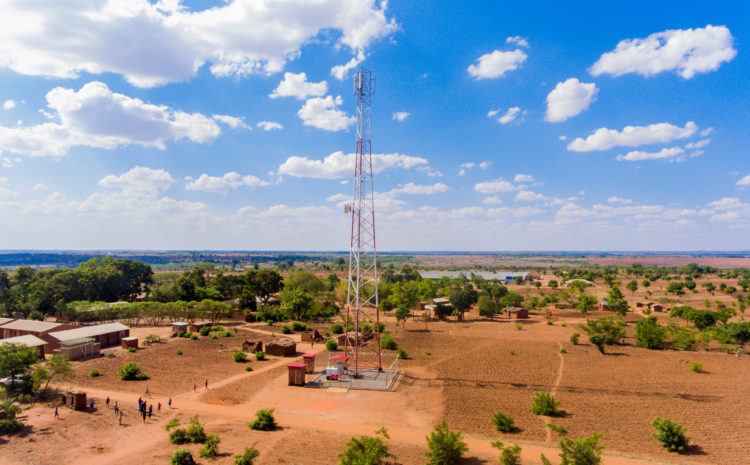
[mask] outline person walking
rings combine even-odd
[[[123,413],[120,411],[118,415],[118,419],[119,425],[123,425],[122,424]]]
[[[114,403],[114,412],[116,416],[119,412],[119,408],[118,403],[116,400]]]
[[[150,392],[149,387],[146,387],[145,393],[145,397],[149,397],[150,396]]]
[[[93,412],[94,408],[95,403],[93,399],[92,399],[89,405],[90,405],[90,408]]]
[[[194,392],[196,392],[197,386],[197,384],[194,384],[193,388]]]
[[[172,404],[172,400],[173,399],[169,398],[168,403],[169,408],[171,409],[172,407],[171,408]]]
[[[138,406],[139,410],[140,410],[142,403],[143,402],[141,397],[139,397],[138,402]]]
[[[109,408],[110,402],[110,398],[108,395],[105,401],[106,407],[107,408]]]
[[[157,407],[157,414],[160,414],[161,408],[161,404],[162,403],[158,402]]]
[[[149,406],[148,413],[148,418],[151,419],[153,412],[153,406]]]
[[[208,390],[208,381],[206,378],[205,383],[205,389]]]
[[[147,414],[145,409],[144,410],[143,409],[141,413],[142,415],[143,421],[145,424]]]
[[[54,417],[59,419],[59,414],[58,407],[55,407],[54,416]]]

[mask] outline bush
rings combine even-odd
[[[211,331],[211,328],[207,326],[203,326],[199,331],[200,336],[201,336],[205,337],[209,335]]]
[[[404,349],[400,348],[398,349],[397,350],[397,355],[398,359],[408,359],[408,355],[406,351]]]
[[[140,365],[134,362],[128,362],[119,368],[118,373],[122,380],[143,380],[148,379],[148,375],[140,371]]]
[[[243,454],[234,457],[234,465],[254,465],[254,461],[259,455],[259,453],[254,444],[254,445],[249,448],[245,447]]]
[[[599,465],[601,462],[601,452],[605,447],[598,445],[598,441],[603,437],[602,433],[593,432],[589,438],[571,439],[567,437],[562,437],[558,444],[561,450],[560,455],[562,459],[561,465]]]
[[[691,362],[690,364],[690,368],[692,372],[699,373],[703,373],[704,369],[703,368],[704,364],[699,362]]]
[[[229,331],[224,331],[219,333],[221,337],[231,337],[232,335],[233,334]]]
[[[261,409],[256,412],[256,419],[248,425],[251,429],[255,430],[268,431],[272,430],[276,428],[276,424],[273,415],[274,409]]]
[[[189,443],[189,440],[187,438],[187,434],[185,429],[177,429],[169,433],[169,441],[174,444],[182,444]]]
[[[338,349],[338,344],[336,340],[332,339],[328,339],[325,343],[325,347],[327,351],[334,351]]]
[[[667,332],[666,328],[662,327],[655,316],[648,316],[650,317],[639,319],[636,323],[635,328],[636,340],[638,346],[653,350],[663,348],[665,341]]]
[[[244,363],[246,360],[247,356],[245,352],[238,350],[234,352],[232,356],[234,361],[238,363]]]
[[[295,321],[293,322],[292,323],[292,327],[291,327],[293,331],[308,331],[312,329],[309,325],[299,322]]]
[[[212,434],[207,436],[204,447],[199,451],[199,456],[203,458],[214,458],[218,456],[218,445],[220,441],[219,435]]]
[[[134,353],[138,350],[134,347],[128,347],[127,350],[130,353]]]
[[[651,423],[657,430],[654,436],[664,448],[671,452],[684,453],[688,451],[689,443],[689,438],[685,437],[686,428],[676,422],[666,419],[661,419],[657,417]]]
[[[502,465],[521,465],[521,460],[520,456],[521,448],[517,443],[513,446],[504,446],[499,440],[491,442],[492,447],[496,448],[501,451],[501,455],[497,458]]]
[[[282,334],[290,334],[292,331],[290,327],[286,325],[282,325],[280,330]]]
[[[250,365],[246,365],[244,369],[249,372],[253,371],[253,369]]]
[[[336,334],[343,334],[344,330],[343,326],[340,324],[336,323],[331,325],[330,325],[329,329],[331,333]]]
[[[533,402],[530,410],[536,415],[551,416],[559,416],[563,413],[558,409],[559,401],[555,401],[554,397],[549,392],[537,392],[532,397]]]
[[[182,355],[183,353],[183,351],[179,349],[176,350],[176,355]]]
[[[211,327],[210,331],[214,331],[219,332],[224,331],[224,327],[219,325],[216,325]]]
[[[189,339],[193,340],[197,340],[198,339],[198,335],[193,333],[191,335],[190,333]]]
[[[516,430],[515,426],[514,421],[512,416],[504,414],[499,411],[492,415],[491,420],[495,426],[496,430],[505,433],[511,433]]]
[[[98,377],[102,375],[101,371],[97,369],[93,369],[89,372],[89,376],[93,378],[94,377]]]
[[[456,465],[460,463],[463,453],[468,450],[466,443],[462,441],[462,433],[459,431],[450,431],[447,426],[445,420],[443,420],[426,439],[429,451],[425,453],[429,460],[428,465]]]
[[[191,453],[187,450],[183,449],[178,449],[180,450],[176,450],[170,458],[170,465],[195,465],[195,462]]]
[[[266,356],[265,352],[263,351],[256,351],[254,354],[256,361],[261,361],[265,360]]]
[[[396,342],[388,332],[384,332],[381,336],[380,341],[380,345],[381,349],[391,350],[395,350],[398,348],[398,344]]]
[[[381,438],[377,437],[371,437],[362,435],[358,438],[351,438],[346,444],[347,448],[342,452],[337,455],[339,460],[339,465],[377,465],[382,464],[384,459],[395,457],[391,454]],[[379,434],[386,438],[390,439],[384,427],[375,433]]]
[[[200,424],[198,418],[197,414],[192,417],[188,426],[186,433],[189,442],[194,443],[202,443],[206,442],[207,438],[202,425]]]
[[[177,418],[174,418],[168,422],[165,426],[165,430],[169,431],[172,428],[179,426],[180,422],[181,421]]]
[[[571,336],[569,341],[575,345],[577,345],[578,344],[580,336],[580,333],[576,332],[574,332]]]
[[[523,324],[517,322],[516,324],[515,322],[515,326],[518,331],[523,330]]]
[[[567,353],[567,352],[566,348],[560,348],[559,353],[563,354]]]
[[[217,339],[218,337],[219,336],[215,333],[212,333],[208,335],[209,339]]]

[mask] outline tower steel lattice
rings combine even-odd
[[[361,368],[376,368],[382,370],[381,350],[380,346],[378,286],[376,247],[374,193],[371,145],[371,106],[375,83],[371,72],[361,68],[354,77],[354,92],[357,98],[356,154],[354,172],[353,201],[348,207],[351,212],[351,233],[346,315],[345,354],[353,358],[354,376],[359,376]],[[372,331],[365,330],[365,324],[371,325]]]

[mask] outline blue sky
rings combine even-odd
[[[372,105],[378,245],[380,250],[747,250],[750,227],[750,134],[750,92],[747,85],[750,6],[743,2],[629,2],[611,6],[604,2],[425,2],[357,0],[91,1],[0,1],[0,249],[166,249],[347,250],[350,221],[342,206],[351,195],[352,153],[355,149],[353,75],[360,65],[373,70],[377,85]]]

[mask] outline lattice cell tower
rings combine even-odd
[[[348,207],[351,212],[351,230],[345,342],[345,354],[353,358],[354,376],[358,377],[362,368],[382,370],[379,327],[378,277],[377,270],[374,195],[371,143],[371,103],[375,83],[371,72],[360,68],[354,79],[354,92],[357,98],[356,154],[354,172],[353,201]],[[364,324],[369,324],[372,330],[363,332]]]

